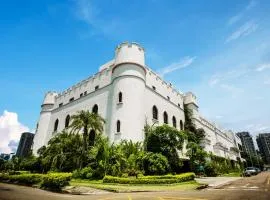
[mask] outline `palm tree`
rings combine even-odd
[[[88,146],[87,138],[89,138],[90,131],[93,130],[97,133],[99,134],[103,132],[103,126],[105,122],[105,120],[99,115],[95,113],[92,113],[87,110],[88,111],[81,110],[75,115],[71,116],[71,123],[69,127],[71,128],[71,133],[78,133],[81,131],[83,131],[83,148],[84,154],[87,150]]]

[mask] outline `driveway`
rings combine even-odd
[[[223,185],[231,182],[234,181],[241,179],[243,178],[241,177],[204,177],[200,178],[196,178],[195,180],[199,183],[204,184],[208,184],[209,187],[215,187]]]

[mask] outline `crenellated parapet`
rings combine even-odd
[[[184,100],[184,104],[193,104],[197,107],[198,107],[197,100],[196,96],[191,92],[187,92],[185,95]]]
[[[148,76],[148,77],[152,77],[153,76],[152,80],[156,81],[153,84],[157,83],[158,84],[162,85],[163,88],[167,90],[168,90],[169,93],[175,94],[181,98],[183,101],[184,95],[185,94],[181,92],[172,85],[174,84],[165,81],[159,74],[155,72],[151,69],[149,67],[145,66]]]
[[[122,64],[126,64],[128,63],[135,64],[141,67],[145,70],[145,55],[144,48],[137,43],[131,42],[133,43],[124,42],[117,46],[115,50],[115,59],[113,71],[114,71],[115,68]]]

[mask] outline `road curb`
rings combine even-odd
[[[209,185],[207,184],[203,184],[199,186],[195,189],[197,190],[201,190],[209,187]]]

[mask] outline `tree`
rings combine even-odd
[[[143,157],[143,168],[146,174],[149,175],[159,175],[166,174],[169,167],[168,161],[166,157],[159,153],[157,153],[147,152]]]
[[[88,142],[87,142],[89,137],[90,131],[93,130],[98,134],[103,132],[103,126],[105,122],[105,120],[99,115],[95,113],[92,113],[87,110],[87,111],[81,110],[83,111],[79,111],[76,115],[71,116],[71,121],[72,119],[71,125],[68,127],[71,128],[71,133],[79,133],[82,129],[83,133],[83,150],[85,154],[87,151],[88,146]]]
[[[135,142],[135,143],[131,141],[123,140],[118,146],[121,150],[123,152],[124,158],[126,161],[125,169],[124,171],[129,174],[127,175],[136,176],[142,172],[142,160],[144,153],[143,148],[140,142]]]
[[[205,163],[205,159],[207,155],[207,152],[202,149],[197,143],[193,142],[188,142],[187,147],[187,151],[186,155],[190,158],[190,166],[192,171],[196,171],[198,166],[200,165],[204,165]]]
[[[188,141],[187,146],[187,154],[185,155],[189,156],[190,160],[190,167],[192,171],[196,171],[196,168],[200,165],[204,165],[205,163],[205,159],[207,155],[207,151],[206,153],[201,146],[200,147],[202,141],[205,137],[205,133],[204,129],[200,128],[197,129],[194,124],[192,118],[192,110],[189,109],[187,105],[185,105],[185,110],[184,108],[185,116],[185,129]]]
[[[83,144],[82,140],[82,136],[79,134],[72,134],[65,132],[67,131],[62,131],[64,132],[58,134],[52,138],[51,139],[48,143],[48,147],[42,147],[38,150],[39,156],[39,160],[40,158],[43,170],[44,171],[52,170],[57,171],[71,171],[77,168],[81,168],[83,167],[83,163],[85,160],[85,154],[83,153],[82,144]]]
[[[148,133],[146,139],[146,150],[155,153],[160,153],[165,156],[168,160],[171,172],[178,172],[180,169],[182,163],[178,155],[178,151],[182,151],[184,141],[185,137],[185,133],[167,125],[162,125],[164,126],[159,126],[155,127],[150,131]]]
[[[0,170],[3,170],[4,169],[5,161],[4,159],[0,158]]]
[[[187,105],[184,105],[185,122],[184,126],[185,128],[185,130],[189,130],[189,131],[194,133],[196,132],[196,128],[194,122],[193,124],[192,116],[193,114],[191,109],[189,109]]]
[[[108,162],[110,154],[109,155],[110,149],[110,145],[108,139],[109,138],[106,138],[101,135],[97,135],[96,139],[95,144],[88,152],[88,166],[90,166],[93,170],[93,178],[98,178],[98,179],[102,178],[107,174],[108,166]]]

